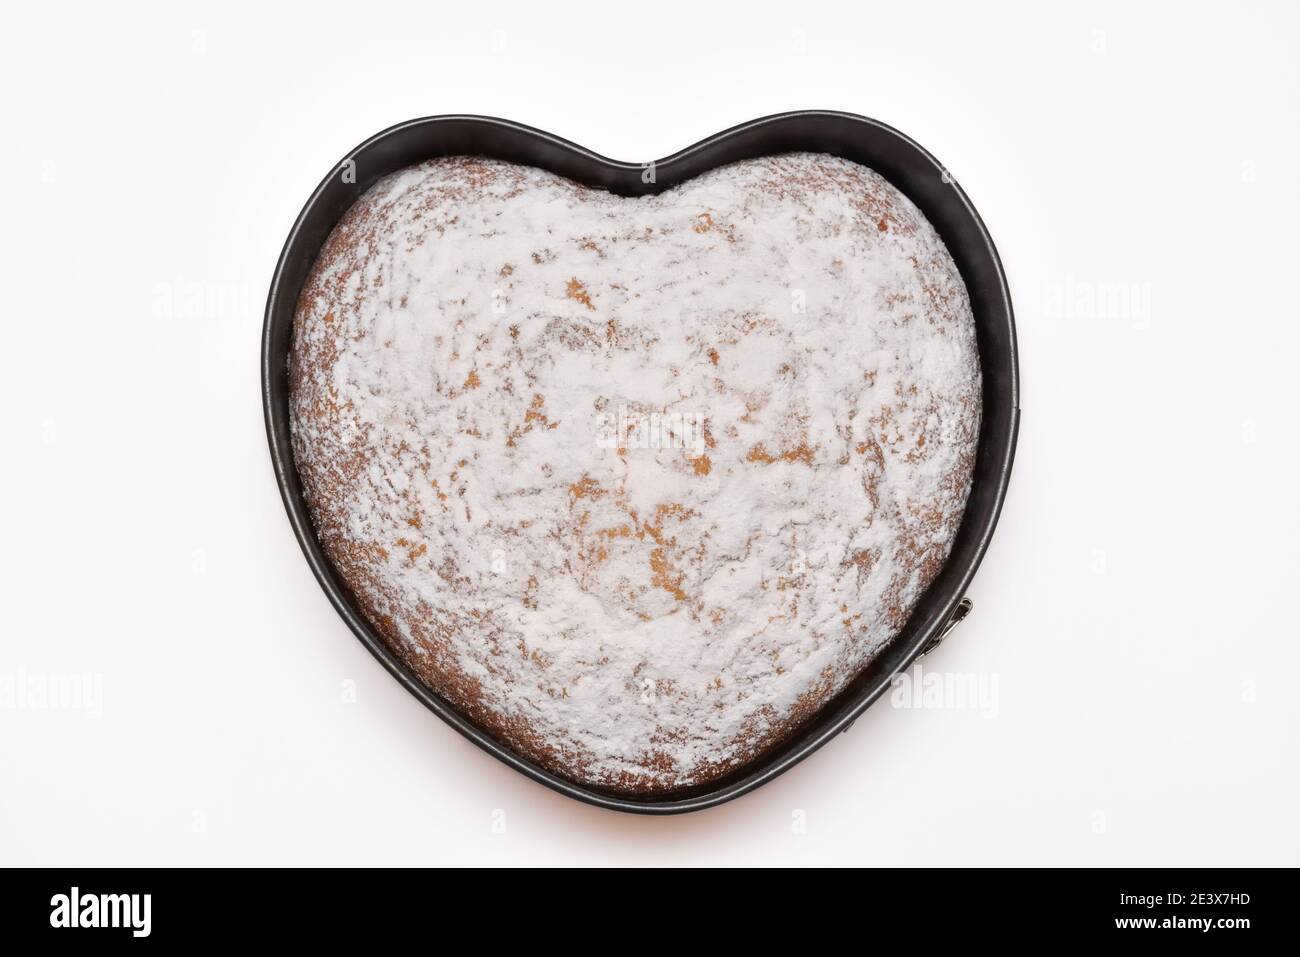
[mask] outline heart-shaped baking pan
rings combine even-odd
[[[848,727],[889,686],[892,679],[933,646],[970,606],[962,598],[987,548],[1007,490],[1017,437],[1019,390],[1014,318],[1004,271],[989,234],[966,194],[938,161],[914,141],[883,123],[852,114],[824,111],[800,111],[765,117],[735,127],[652,163],[613,161],[547,133],[502,119],[456,115],[430,117],[399,124],[366,140],[332,169],[310,197],[293,226],[277,264],[268,296],[262,342],[262,388],[266,428],[273,466],[289,519],[309,565],[339,614],[364,645],[405,688],[448,724],[504,763],[562,794],[609,809],[654,814],[678,813],[711,807],[745,794],[791,768]],[[827,153],[861,164],[882,174],[920,209],[945,243],[966,284],[974,314],[983,386],[983,411],[971,493],[949,559],[920,600],[905,627],[845,689],[784,743],[722,779],[691,789],[642,797],[582,786],[555,775],[511,752],[423,684],[387,647],[365,619],[316,538],[291,448],[288,367],[294,315],[301,289],[330,231],[369,187],[388,173],[440,156],[477,155],[541,169],[622,196],[658,193],[726,163],[795,151]]]

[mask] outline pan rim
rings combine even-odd
[[[984,222],[965,193],[934,156],[909,137],[884,123],[852,113],[824,110],[799,110],[763,116],[715,134],[652,163],[658,178],[652,189],[626,192],[659,192],[730,160],[709,164],[708,157],[756,132],[778,126],[810,122],[850,134],[855,125],[866,126],[903,146],[913,161],[941,176],[959,202],[989,261],[986,279],[994,279],[994,316],[976,316],[977,324],[997,320],[1006,342],[998,357],[1006,408],[1001,422],[981,424],[980,455],[985,455],[986,428],[996,430],[1000,457],[986,465],[998,478],[980,515],[971,516],[974,487],[960,535],[975,534],[972,555],[954,579],[949,571],[951,554],[941,575],[949,578],[939,595],[931,596],[938,579],[917,604],[933,599],[928,622],[891,652],[901,663],[843,701],[847,688],[771,754],[757,758],[715,785],[705,785],[684,796],[627,795],[584,786],[534,765],[486,733],[422,683],[387,647],[352,604],[317,541],[304,500],[295,490],[297,472],[287,434],[287,348],[279,348],[284,324],[290,323],[302,283],[289,289],[288,265],[305,251],[313,263],[321,245],[306,229],[343,164],[401,137],[428,132],[435,141],[438,126],[450,124],[512,138],[516,145],[548,149],[588,166],[593,178],[633,173],[638,183],[647,164],[614,160],[558,136],[510,120],[470,114],[436,115],[400,122],[366,139],[330,168],[298,214],[278,258],[268,294],[261,343],[261,385],[265,426],[275,478],[296,539],[318,583],[350,630],[396,680],[438,717],[484,750],[527,777],[566,796],[605,809],[645,814],[677,814],[713,807],[747,794],[802,762],[847,728],[886,691],[893,677],[909,668],[952,616],[984,557],[1004,505],[1017,442],[1020,407],[1018,353],[1011,297],[1003,265]],[[911,191],[887,176],[909,199],[921,206]],[[889,644],[894,646],[911,627],[911,621]],[[336,216],[320,236],[321,242],[337,220]],[[809,147],[791,146],[762,155]],[[987,363],[981,339],[981,368]]]

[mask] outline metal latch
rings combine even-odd
[[[968,598],[963,598],[945,624],[940,630],[925,646],[917,657],[917,661],[939,646],[960,622],[964,620],[973,608],[973,602]]]

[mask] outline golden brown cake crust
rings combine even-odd
[[[386,178],[364,195],[329,236],[299,298],[290,364],[292,447],[320,542],[367,620],[425,684],[518,754],[579,783],[638,793],[663,792],[716,780],[781,742],[860,672],[899,630],[948,555],[968,496],[980,420],[980,376],[968,295],[945,248],[914,206],[872,170],[830,156],[794,153],[721,167],[657,198],[621,199],[524,166],[464,157],[429,162]]]

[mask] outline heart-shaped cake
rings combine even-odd
[[[911,202],[873,170],[826,154],[794,153],[732,163],[655,196],[623,198],[532,168],[468,156],[433,160],[385,177],[363,195],[331,233],[298,299],[290,363],[292,447],[320,543],[375,630],[422,681],[516,753],[585,786],[656,794],[715,780],[779,744],[858,674],[899,631],[949,553],[966,505],[979,431],[981,382],[969,295],[942,241]]]

